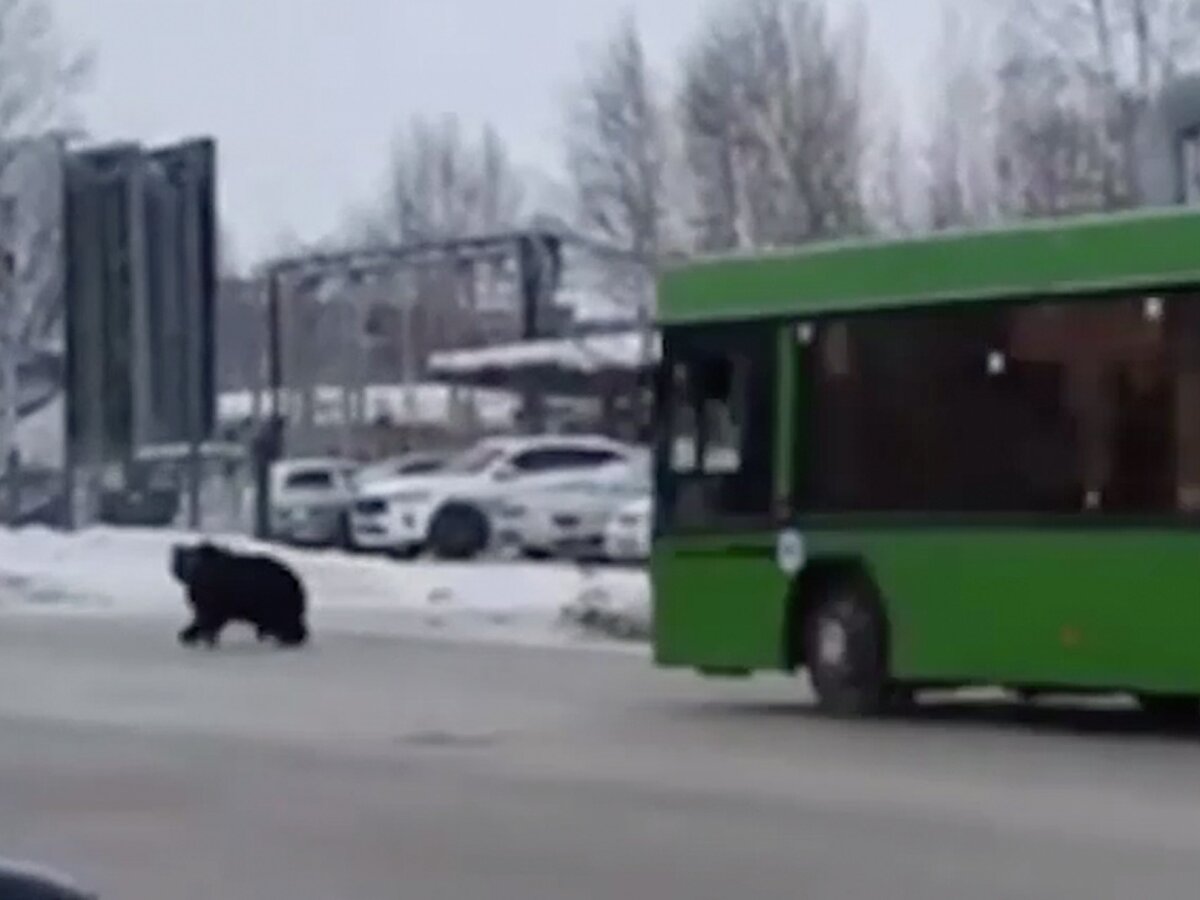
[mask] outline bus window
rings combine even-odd
[[[696,468],[698,448],[696,405],[691,388],[688,364],[676,363],[671,366],[671,379],[668,402],[675,426],[670,432],[671,467],[674,472],[691,472]]]
[[[1193,425],[1200,357],[1200,315],[1193,304],[1166,299],[1119,296],[1066,302],[1056,300],[964,306],[936,311],[879,312],[823,323],[809,376],[817,388],[814,402],[800,410],[806,467],[801,474],[800,508],[811,512],[1012,513],[1061,515],[1161,515],[1200,507],[1200,428]]]
[[[772,472],[773,402],[775,382],[773,341],[758,334],[709,336],[707,340],[693,340],[687,333],[669,336],[669,370],[664,401],[665,451],[669,453],[670,466],[660,466],[660,503],[665,521],[673,527],[692,529],[720,526],[721,522],[769,516]]]

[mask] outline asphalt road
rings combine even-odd
[[[1118,712],[1050,713],[995,706],[945,705],[902,722],[834,723],[811,716],[796,682],[764,680],[727,685],[657,672],[633,655],[377,639],[325,633],[307,652],[281,653],[238,642],[212,655],[174,647],[170,623],[4,617],[0,623],[0,852],[66,868],[113,900],[506,900],[776,898],[791,900],[1195,899],[1200,893],[1200,736],[1149,732],[1141,719]]]

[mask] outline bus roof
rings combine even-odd
[[[1002,229],[947,232],[907,239],[840,241],[752,255],[693,259],[665,272],[659,280],[659,319],[666,324],[812,314],[1040,296],[1131,290],[1158,290],[1200,284],[1200,210],[1175,208],[1039,221]]]

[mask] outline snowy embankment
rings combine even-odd
[[[648,633],[648,589],[644,572],[581,568],[574,566],[495,562],[461,564],[405,563],[332,551],[311,551],[259,546],[240,536],[212,538],[237,549],[259,549],[276,554],[297,570],[309,589],[313,629],[372,633],[487,638],[524,642],[577,642],[589,635],[639,639]],[[99,528],[68,534],[35,528],[0,532],[0,612],[111,615],[159,615],[180,621],[186,614],[180,588],[167,571],[171,544],[194,539],[182,532]]]

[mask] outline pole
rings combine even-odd
[[[416,363],[417,343],[414,329],[416,307],[420,300],[421,284],[419,278],[419,270],[411,271],[401,273],[403,286],[400,292],[402,300],[401,317],[402,332],[401,337],[402,369],[402,382],[404,421],[401,432],[406,450],[412,445],[413,426],[417,419],[417,404],[416,389],[417,367]]]
[[[653,428],[655,399],[653,395],[655,359],[654,347],[655,343],[654,304],[657,281],[656,267],[651,264],[648,285],[643,281],[642,297],[639,305],[638,316],[640,332],[640,368],[636,382],[640,397],[640,419],[637,425],[639,443],[651,440]]]
[[[269,540],[271,536],[272,485],[270,476],[272,467],[282,451],[283,424],[282,397],[281,298],[281,274],[272,269],[267,276],[267,353],[268,381],[271,400],[266,424],[260,423],[253,450],[256,489],[255,534],[259,540]]]
[[[200,530],[202,523],[200,504],[202,475],[201,445],[203,441],[204,397],[202,354],[204,354],[202,320],[202,284],[200,238],[198,220],[200,214],[198,193],[194,189],[194,181],[190,167],[181,172],[180,184],[183,240],[184,285],[182,293],[187,325],[186,336],[188,384],[188,523],[191,530]]]
[[[20,514],[20,461],[18,448],[19,406],[18,344],[16,338],[16,309],[17,299],[14,284],[14,268],[11,254],[6,249],[3,253],[3,268],[0,272],[0,296],[3,310],[0,314],[3,325],[3,334],[0,338],[0,354],[3,358],[3,425],[3,439],[0,444],[4,451],[6,484],[5,521],[11,525],[15,525]],[[10,236],[7,227],[3,236],[3,243],[6,247]]]
[[[356,282],[346,286],[343,296],[337,301],[340,305],[338,317],[338,369],[341,425],[340,432],[340,451],[343,459],[350,459],[353,443],[353,424],[351,385],[353,380],[351,373],[357,354],[352,342],[353,326],[353,314],[356,307],[358,286]]]
[[[271,399],[271,418],[278,419],[283,416],[281,395],[282,387],[281,307],[281,293],[280,274],[272,271],[268,276],[268,376]]]
[[[3,200],[4,205],[2,227],[0,238],[0,405],[0,458],[6,461],[8,483],[8,497],[6,516],[11,522],[17,515],[16,499],[20,493],[15,481],[17,476],[15,468],[7,465],[7,461],[16,450],[19,413],[19,387],[17,325],[19,299],[15,282],[15,258],[10,248],[15,235],[15,201]]]

